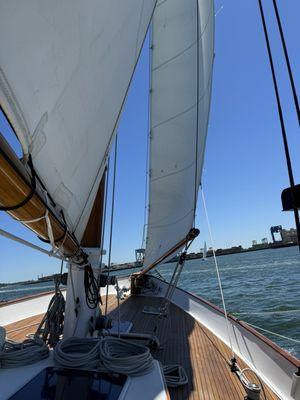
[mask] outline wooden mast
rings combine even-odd
[[[34,179],[27,171],[23,164],[18,158],[0,133],[0,203],[1,209],[6,211],[13,217],[39,236],[43,240],[50,241],[49,232],[49,222],[53,237],[55,246],[59,248],[61,253],[67,258],[72,258],[73,262],[80,263],[86,261],[86,256],[73,234],[69,232],[64,222],[47,203],[46,196],[44,200],[41,191],[32,187]],[[48,226],[45,216],[48,215]]]

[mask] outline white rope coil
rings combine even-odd
[[[54,350],[54,360],[60,365],[66,368],[85,369],[98,369],[99,365],[99,346],[100,342],[99,339],[87,338],[89,339],[83,338],[70,337],[59,342],[56,346]]]
[[[14,368],[31,364],[39,361],[43,359],[48,357],[49,351],[48,347],[41,339],[37,338],[32,339],[28,339],[20,343],[7,340],[5,342],[5,328],[0,327],[0,368]]]
[[[119,373],[131,376],[137,376],[146,374],[152,370],[153,366],[153,359],[149,349],[145,346],[129,342],[122,339],[111,337],[105,337],[100,339],[89,338],[87,339],[71,337],[58,343],[54,350],[54,360],[60,365],[66,368],[80,368]]]
[[[101,362],[106,369],[110,371],[132,376],[137,376],[149,373],[153,368],[153,359],[149,349],[145,346],[127,341],[122,339],[111,337],[106,337],[100,341],[100,354]]]

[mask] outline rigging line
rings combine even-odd
[[[260,316],[266,315],[266,316],[270,315],[279,314],[288,314],[299,313],[300,311],[300,309],[294,309],[292,310],[288,310],[270,311],[252,312],[236,312],[232,313],[233,315],[238,316]]]
[[[29,242],[2,229],[0,229],[0,235],[7,238],[24,245],[31,248],[48,255],[48,256],[60,259],[61,260],[67,260],[64,257],[40,247]]]
[[[197,60],[196,65],[197,71],[196,75],[197,83],[197,89],[196,93],[197,97],[196,102],[197,102],[196,115],[196,130],[195,155],[195,167],[194,198],[194,209],[193,213],[194,225],[195,226],[196,213],[197,201],[197,181],[198,175],[197,171],[198,167],[198,141],[199,115],[199,62],[199,7],[198,0],[196,0],[196,11],[197,15],[196,19],[197,31]]]
[[[214,244],[211,227],[207,209],[206,202],[203,189],[201,184],[201,191],[204,210],[208,229],[211,243],[214,261],[217,275],[218,283],[220,291],[222,303],[226,321],[226,324],[229,342],[233,357],[235,360],[235,354],[233,348],[232,340],[231,336],[229,323],[228,319],[228,315],[226,307],[221,278],[220,275],[217,259],[216,257]]]
[[[147,210],[149,209],[148,202],[148,196],[149,174],[150,157],[149,150],[150,145],[151,127],[150,117],[151,111],[151,103],[150,98],[152,87],[151,73],[152,57],[152,22],[149,27],[149,62],[148,75],[149,85],[148,104],[147,127],[146,153],[146,171],[145,188],[144,203],[145,205],[144,210],[143,227],[143,231],[141,248],[143,248],[145,241],[146,230],[147,222],[146,224],[147,218]]]
[[[300,251],[300,226],[299,213],[297,207],[295,206],[294,189],[295,186],[294,181],[293,173],[289,151],[289,149],[285,127],[282,109],[280,99],[276,76],[273,61],[271,49],[267,30],[264,13],[261,0],[258,0],[260,12],[264,33],[271,70],[273,82],[276,98],[278,111],[280,122],[283,141],[285,152],[287,166],[290,184],[291,186],[291,194],[292,198],[295,221],[297,231],[298,245]]]
[[[61,263],[59,277],[58,282],[58,286],[60,286],[62,278],[63,267],[64,261],[62,258]]]
[[[300,126],[300,112],[298,99],[294,81],[288,53],[285,40],[280,17],[276,1],[277,0],[273,0],[273,4],[277,21],[279,31],[284,52],[286,62],[290,81],[291,86],[294,99],[294,102],[298,118],[298,122]]]
[[[279,334],[268,330],[252,324],[248,322],[246,322],[246,324],[254,328],[270,334],[276,336],[293,342],[298,343],[300,344],[300,340],[295,339]]]
[[[114,166],[113,179],[112,196],[112,200],[110,226],[109,248],[108,261],[108,266],[107,264],[108,269],[107,274],[108,278],[110,275],[111,260],[112,240],[113,229],[114,215],[115,195],[116,171],[117,161],[118,138],[118,134],[116,134],[115,142],[114,159]],[[107,285],[106,288],[105,310],[105,316],[107,315],[108,307],[108,295],[109,285]]]

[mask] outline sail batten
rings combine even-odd
[[[82,239],[97,193],[127,93],[155,6],[156,0],[125,0],[121,2],[117,0],[90,0],[84,6],[80,0],[63,0],[56,4],[31,0],[21,3],[16,0],[6,1],[0,0],[1,5],[0,24],[0,64],[1,68],[0,81],[0,103],[13,125],[25,151],[31,152],[35,169],[59,208],[63,210],[69,225],[79,241]]]
[[[150,153],[149,206],[145,257],[144,264],[146,268],[174,248],[179,249],[174,245],[180,242],[188,233],[193,225],[197,194],[202,172],[210,103],[214,44],[214,6],[212,0],[165,0],[158,3],[153,16],[152,33],[150,108]]]

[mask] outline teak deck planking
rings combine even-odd
[[[163,318],[141,313],[145,305],[159,305],[161,300],[157,297],[131,296],[121,303],[121,321],[132,321],[133,325],[132,332],[147,333],[153,333],[153,329],[157,325],[156,335],[159,339],[162,348],[152,353],[163,364],[180,364],[185,368],[190,382],[185,386],[175,389],[169,389],[171,400],[244,400],[245,392],[236,375],[230,371],[228,361],[232,356],[229,348],[205,327],[175,305],[171,304],[169,318]],[[13,340],[23,340],[28,333],[34,333],[43,315],[38,315],[6,326],[9,338]],[[115,296],[109,296],[108,305],[109,312],[113,319],[117,321],[117,301]],[[275,400],[279,398],[264,384],[268,400]],[[247,366],[239,359],[238,364],[242,369]],[[264,398],[262,393],[261,398]]]

